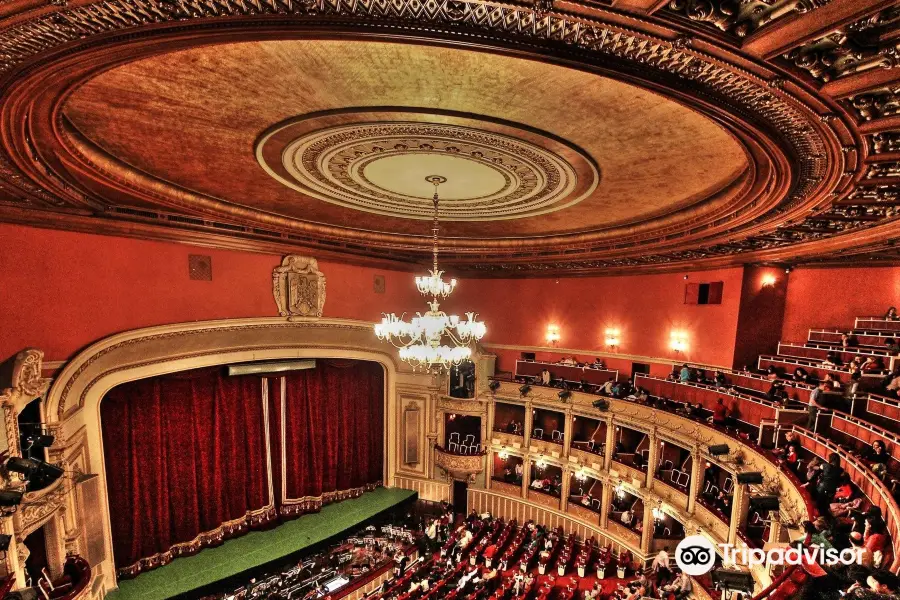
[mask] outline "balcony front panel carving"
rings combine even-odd
[[[453,479],[464,481],[474,482],[477,475],[484,471],[484,454],[470,455],[461,455],[448,452],[439,446],[435,446],[435,465],[445,471],[447,475]]]

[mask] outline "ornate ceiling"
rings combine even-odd
[[[424,177],[442,174],[442,262],[469,276],[555,275],[711,267],[754,262],[842,264],[896,263],[900,193],[900,0],[632,0],[501,3],[471,0],[73,0],[67,3],[9,0],[0,8],[0,221],[275,252],[300,251],[355,262],[398,265],[421,263],[428,258],[432,185]]]

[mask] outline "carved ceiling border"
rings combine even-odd
[[[814,123],[814,111],[782,86],[772,86],[757,75],[700,51],[690,49],[690,42],[681,37],[671,41],[595,20],[560,14],[538,15],[529,9],[467,0],[432,0],[424,4],[417,0],[388,3],[371,0],[319,0],[316,4],[272,3],[245,4],[224,0],[218,3],[185,2],[161,5],[154,0],[115,0],[98,5],[90,4],[50,14],[6,29],[0,45],[0,72],[14,70],[17,76],[38,67],[32,59],[65,46],[68,53],[76,53],[99,43],[93,36],[109,41],[116,36],[133,39],[145,25],[230,16],[277,16],[280,20],[294,15],[306,24],[327,23],[337,17],[355,19],[358,24],[390,29],[409,29],[393,20],[410,21],[439,26],[431,35],[442,33],[456,37],[472,37],[467,28],[491,31],[521,44],[529,39],[587,62],[604,57],[635,64],[644,72],[648,70],[670,78],[720,104],[725,103],[738,114],[755,121],[761,117],[799,155],[825,156],[826,144],[822,135],[826,129]],[[823,184],[824,170],[820,160],[803,161],[798,181],[788,204],[798,201]]]
[[[897,209],[883,206],[873,212],[864,205],[818,206],[811,217],[797,219],[801,205],[820,204],[823,198],[835,201],[853,189],[852,180],[860,162],[836,178],[826,172],[825,162],[842,163],[841,154],[834,155],[834,145],[842,146],[846,159],[848,137],[857,138],[855,123],[843,119],[859,104],[852,99],[840,107],[825,97],[809,96],[809,89],[786,86],[776,67],[758,62],[751,73],[747,58],[734,56],[733,63],[691,47],[690,37],[683,35],[670,40],[585,16],[468,0],[302,0],[259,0],[249,3],[232,0],[177,0],[163,3],[156,0],[113,0],[99,4],[87,4],[38,16],[5,29],[0,45],[0,74],[19,75],[35,67],[41,56],[59,51],[74,52],[116,37],[134,38],[150,25],[178,24],[185,31],[189,19],[205,27],[222,27],[225,23],[212,23],[219,18],[239,16],[258,18],[259,24],[291,23],[330,26],[346,24],[388,30],[409,30],[409,23],[424,25],[414,29],[417,36],[448,36],[476,41],[504,35],[516,44],[528,43],[587,61],[603,56],[675,79],[713,100],[725,101],[735,113],[752,120],[762,116],[769,128],[776,130],[796,155],[811,157],[801,162],[795,187],[781,207],[752,219],[742,230],[729,232],[729,241],[711,239],[695,249],[647,253],[639,257],[579,259],[562,262],[530,255],[507,265],[461,264],[459,270],[487,274],[538,274],[567,269],[591,270],[633,268],[711,260],[791,247],[798,243],[827,240],[846,232],[856,233],[896,219]],[[787,219],[770,231],[758,231],[778,218]],[[17,173],[6,164],[0,174],[9,174],[15,184]],[[593,8],[584,13],[604,17],[604,10]],[[858,160],[867,149],[861,147],[856,154]],[[638,26],[640,21],[632,18],[628,24]],[[19,177],[26,188],[33,184]],[[26,195],[42,191],[25,189]]]

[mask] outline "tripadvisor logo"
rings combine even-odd
[[[676,563],[681,570],[690,576],[698,576],[703,575],[711,571],[714,565],[716,556],[715,546],[703,536],[693,535],[685,538],[677,546],[675,556]]]
[[[853,548],[838,550],[833,548],[825,549],[821,547],[801,547],[773,548],[767,551],[758,548],[736,547],[730,544],[719,544],[725,564],[732,564],[751,568],[764,565],[799,565],[805,563],[814,563],[828,566],[862,564],[862,548]],[[706,538],[698,534],[687,537],[678,544],[675,555],[676,563],[681,570],[691,576],[704,575],[713,569],[716,557],[716,547]]]

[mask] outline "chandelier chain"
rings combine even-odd
[[[439,299],[447,298],[457,286],[457,280],[444,281],[442,271],[438,270],[439,208],[438,186],[447,180],[443,176],[434,175],[426,178],[434,187],[434,214],[432,226],[433,247],[432,252],[432,269],[429,275],[415,277],[415,284],[420,293],[427,298],[428,312],[418,313],[407,322],[404,318],[405,314],[398,317],[393,313],[383,315],[382,321],[373,328],[378,339],[388,341],[398,348],[400,358],[412,365],[414,369],[447,369],[471,358],[473,345],[482,339],[486,332],[485,324],[477,320],[477,313],[467,311],[465,321],[456,315],[448,315],[440,310]]]

